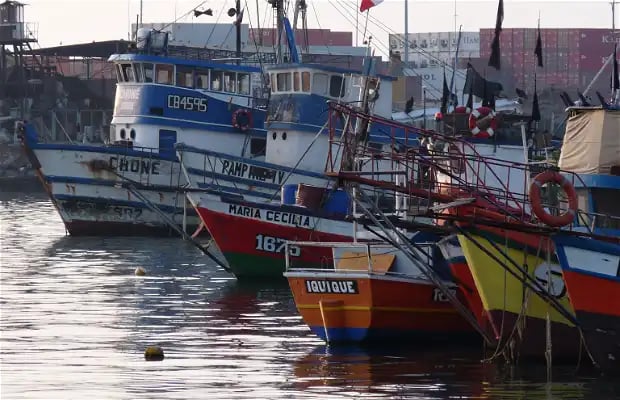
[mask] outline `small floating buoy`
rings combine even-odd
[[[135,270],[135,275],[138,276],[142,276],[146,275],[146,270],[142,267],[137,267]]]
[[[145,358],[145,360],[150,361],[160,361],[164,359],[164,353],[162,348],[158,346],[150,346],[148,347],[147,347],[144,354]]]

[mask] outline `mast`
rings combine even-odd
[[[140,0],[139,7],[139,27],[141,28],[143,25],[143,0]]]
[[[241,54],[241,4],[240,0],[236,0],[236,16],[237,20],[236,27],[236,52],[237,64],[240,64]]]
[[[272,4],[276,10],[277,30],[277,40],[276,55],[276,59],[278,63],[282,63],[283,61],[282,42],[283,30],[283,0],[274,0]]]
[[[309,52],[308,45],[309,47],[308,39],[307,24],[307,16],[306,12],[307,8],[306,0],[296,0],[295,5],[295,9],[293,23],[293,31],[297,33],[297,26],[299,14],[301,14],[302,31],[303,41],[302,45],[302,49],[307,53]]]
[[[615,33],[615,6],[616,0],[612,0],[611,4],[612,12],[612,33]]]
[[[405,67],[409,68],[408,67],[409,63],[409,53],[408,55],[409,49],[408,28],[408,0],[404,0],[404,12],[405,16],[404,27],[404,59]]]

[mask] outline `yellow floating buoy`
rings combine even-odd
[[[147,347],[144,354],[145,358],[145,360],[150,361],[160,361],[164,359],[164,353],[162,348],[158,346],[150,346],[148,347]]]
[[[138,276],[142,276],[146,275],[146,270],[142,267],[137,267],[135,270],[135,275]]]

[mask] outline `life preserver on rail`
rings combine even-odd
[[[469,107],[463,106],[458,106],[454,109],[454,113],[461,114],[467,114],[471,112],[471,110]]]
[[[232,115],[232,126],[242,131],[246,131],[251,128],[252,124],[252,115],[249,110],[242,108],[238,108]]]
[[[494,133],[497,128],[497,121],[495,117],[495,113],[492,109],[488,107],[482,106],[472,111],[469,117],[469,128],[474,137],[479,138],[488,138],[494,135]],[[491,118],[489,126],[486,130],[482,130],[478,127],[477,123],[480,118],[488,117],[486,116],[491,115]]]
[[[577,212],[578,204],[575,188],[568,179],[556,171],[548,170],[537,175],[533,180],[529,189],[529,196],[532,208],[532,212],[544,223],[549,226],[556,227],[560,227],[571,224],[574,220]],[[547,183],[554,183],[559,184],[566,195],[568,200],[568,209],[563,213],[559,215],[553,215],[546,211],[542,204],[541,187]]]

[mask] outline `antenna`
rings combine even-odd
[[[612,12],[612,33],[615,33],[615,8],[616,0],[612,0],[611,4]]]
[[[142,27],[143,23],[143,0],[140,0],[139,11],[139,27]]]

